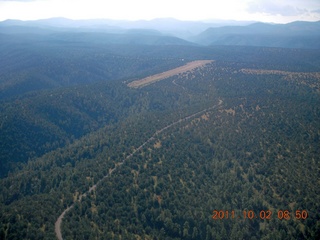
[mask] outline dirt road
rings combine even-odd
[[[156,136],[163,132],[164,131],[182,122],[190,119],[198,115],[215,108],[222,103],[221,99],[218,104],[195,113],[187,116],[174,122],[167,125],[159,130],[158,130],[148,139],[137,148],[130,154],[127,156],[119,163],[112,169],[111,169],[107,175],[106,175],[101,179],[94,185],[90,187],[88,191],[79,196],[78,202],[79,200],[79,203],[82,199],[82,198],[86,196],[94,190],[95,190],[98,185],[106,178],[110,176],[113,172],[127,160],[131,158],[135,153],[139,151],[148,143],[154,140]],[[61,226],[63,218],[64,218],[65,214],[69,211],[74,207],[74,202],[73,204],[63,211],[56,221],[55,224],[55,234],[56,232],[57,239],[62,240]]]

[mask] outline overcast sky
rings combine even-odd
[[[310,21],[316,21],[320,20],[320,0],[216,0],[123,0],[0,0],[0,21],[8,19],[14,19],[27,20],[42,19],[54,17],[64,17],[74,19],[95,19],[99,18],[114,19],[139,20],[144,19],[148,20],[156,18],[165,18],[169,17],[184,20],[209,20],[213,19],[234,20],[250,20],[266,22],[285,23],[299,20]]]

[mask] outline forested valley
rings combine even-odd
[[[93,43],[47,42],[39,41],[37,45],[28,38],[18,40],[25,43],[16,49],[16,42],[9,41],[0,47],[5,57],[1,58],[0,105],[0,239],[56,239],[55,224],[62,212],[71,206],[62,219],[61,232],[64,239],[320,239],[320,50],[221,46],[207,47],[180,45],[130,45]],[[205,66],[138,88],[127,87],[132,81],[178,67],[195,60],[214,60]],[[260,212],[273,212],[269,219]],[[216,219],[214,211],[220,212]]]

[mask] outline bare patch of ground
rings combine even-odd
[[[157,141],[154,145],[154,148],[158,148],[156,149],[161,148],[162,144],[161,145],[161,141]]]
[[[230,108],[230,109],[219,110],[219,112],[225,112],[234,116],[235,116],[236,113],[234,109]]]
[[[201,118],[202,119],[207,121],[208,119],[209,121],[209,115],[210,114],[206,113],[202,115]]]
[[[157,74],[138,80],[129,83],[128,86],[134,88],[144,87],[145,86],[161,80],[163,80],[172,76],[180,74],[189,71],[193,70],[197,68],[202,67],[208,64],[213,62],[213,60],[196,60],[198,61],[194,61],[190,62],[183,66],[173,69]]]

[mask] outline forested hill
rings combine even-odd
[[[137,112],[136,103],[142,101],[136,93],[130,99],[126,96],[135,93],[125,87],[124,83],[177,67],[196,59],[214,59],[220,61],[236,61],[241,67],[251,66],[258,68],[292,71],[320,71],[320,60],[318,51],[290,49],[277,49],[246,47],[214,47],[210,48],[191,46],[158,46],[110,44],[94,43],[88,40],[78,44],[65,41],[58,41],[48,42],[40,40],[21,38],[16,37],[14,41],[0,46],[5,57],[1,59],[0,99],[2,103],[0,109],[2,132],[1,137],[1,175],[3,176],[16,167],[16,163],[25,162],[31,158],[39,156],[46,152],[62,146],[78,138],[111,122],[115,122],[128,115],[128,112]]]
[[[63,239],[288,239],[320,239],[320,194],[319,190],[320,158],[320,52],[315,50],[237,46],[213,46],[209,47],[189,45],[110,43],[101,38],[93,42],[92,35],[81,34],[81,41],[67,33],[54,33],[57,38],[48,40],[48,33],[43,37],[36,33],[6,34],[1,39],[0,50],[3,56],[0,60],[0,155],[1,164],[0,195],[0,239],[56,239],[55,223],[61,214],[68,208],[60,227]],[[139,88],[130,88],[130,82],[177,68],[195,60],[205,60],[203,65]]]

